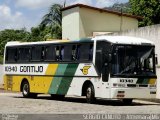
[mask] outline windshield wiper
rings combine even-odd
[[[135,64],[136,63],[132,63],[132,64],[128,66],[122,71],[121,72],[120,74],[127,72],[131,70],[131,72],[134,72]]]

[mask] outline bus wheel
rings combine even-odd
[[[37,96],[37,94],[35,93],[30,93],[30,87],[28,82],[26,81],[25,81],[22,86],[22,94],[24,98],[36,98]]]
[[[94,89],[93,85],[89,85],[86,90],[86,97],[87,103],[93,104],[95,101],[95,96]]]
[[[123,103],[126,105],[131,105],[133,100],[134,99],[123,99]]]

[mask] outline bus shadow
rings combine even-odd
[[[115,106],[144,106],[148,105],[146,106],[153,105],[160,105],[160,103],[152,102],[154,103],[148,103],[144,101],[138,102],[137,102],[133,100],[132,104],[128,105],[124,104],[121,100],[115,100],[101,99],[97,99],[94,104],[95,105],[100,105]],[[79,98],[81,97],[75,98],[77,97],[66,97],[63,99],[54,99],[49,96],[39,96],[36,98],[26,98],[29,99],[36,99],[47,100],[58,101],[67,102],[80,103],[89,104],[87,103],[85,98]],[[16,96],[13,97],[16,98],[24,98],[20,96],[18,96],[14,97]]]
[[[154,104],[153,102],[153,104],[151,103],[147,104],[149,103],[141,103],[133,101],[133,103],[129,105],[125,104],[120,100],[115,100],[101,99],[97,99],[94,104],[95,105],[100,105],[115,106],[144,106],[149,105],[147,106],[152,105],[160,105],[158,102],[158,104]],[[68,98],[67,98],[63,101],[70,102],[84,103],[88,104],[87,103],[85,98],[76,98],[70,97]]]

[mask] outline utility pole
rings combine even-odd
[[[67,6],[66,5],[66,0],[64,0],[64,4],[63,7]]]
[[[120,27],[120,31],[122,31],[123,18],[123,11],[121,6],[120,10],[121,8],[121,14]]]
[[[120,10],[120,23],[119,21],[120,25],[120,31],[122,31],[123,18],[123,10],[122,6],[118,5],[120,6],[116,6],[116,9],[117,7],[119,12]]]

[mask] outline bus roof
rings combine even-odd
[[[96,36],[96,37],[92,39],[97,40],[105,40],[111,43],[116,44],[124,44],[139,45],[147,44],[150,45],[154,45],[154,43],[153,42],[146,39],[136,37],[126,36]]]
[[[87,42],[94,41],[90,38],[81,38],[83,39],[75,40],[60,40],[46,41],[42,41],[32,42],[28,42],[14,41],[7,42],[6,46],[11,46],[24,45],[35,45],[39,44],[39,45],[43,44],[47,44],[56,43],[54,44],[59,43],[68,43],[81,42]]]
[[[42,44],[59,43],[67,43],[72,42],[70,43],[79,42],[83,42],[94,41],[105,40],[113,44],[121,44],[136,45],[145,45],[145,44],[149,45],[153,45],[155,44],[151,41],[141,38],[136,37],[122,36],[97,36],[93,38],[83,38],[79,40],[61,40],[47,41],[31,42],[26,42],[12,41],[7,43],[6,46],[10,46],[25,45],[31,45]]]

